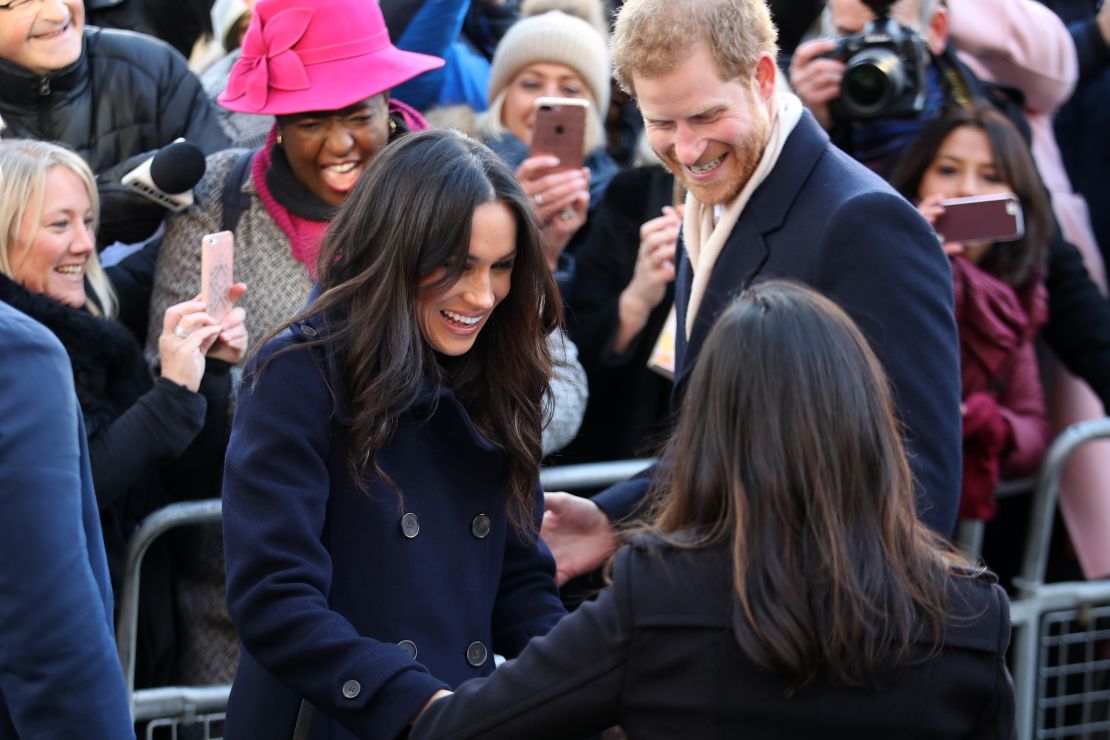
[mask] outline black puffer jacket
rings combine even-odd
[[[98,176],[102,202],[101,241],[134,241],[150,235],[165,212],[150,201],[119,191],[118,178],[140,163],[144,155],[183,137],[210,155],[230,145],[197,78],[188,70],[184,59],[168,45],[148,37],[128,32],[85,27],[82,55],[71,66],[43,75],[0,59],[0,114],[7,126],[4,138],[32,138],[62,143],[78,151]]]

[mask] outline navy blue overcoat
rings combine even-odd
[[[689,337],[679,330],[676,339],[676,398],[680,398],[703,343],[717,317],[745,287],[759,280],[790,279],[806,284],[836,302],[859,326],[887,372],[918,490],[918,517],[945,537],[954,533],[961,482],[961,431],[959,358],[950,267],[933,231],[916,209],[882,180],[836,147],[808,112],[803,112],[771,172],[752,194],[715,263]],[[646,493],[651,473],[611,487],[593,499],[613,520],[626,516]],[[685,327],[694,271],[683,245],[676,257],[675,305],[678,327]]]
[[[298,722],[310,721],[309,738],[393,738],[404,734],[408,722],[433,692],[493,671],[493,652],[514,656],[532,636],[546,633],[564,613],[553,581],[553,559],[539,538],[521,539],[508,524],[505,509],[507,457],[479,433],[453,392],[433,385],[422,401],[400,417],[392,440],[378,452],[378,463],[397,485],[402,495],[368,472],[365,493],[350,476],[347,465],[348,413],[343,383],[320,347],[287,349],[325,330],[322,321],[299,324],[267,345],[247,368],[228,450],[223,491],[229,609],[241,640],[241,659],[228,705],[225,738],[290,738]],[[537,488],[536,518],[542,515],[542,498]]]

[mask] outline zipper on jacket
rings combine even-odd
[[[41,96],[47,96],[51,94],[50,78],[44,75],[39,79],[38,90],[38,94]]]

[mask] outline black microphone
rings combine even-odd
[[[183,139],[179,139],[160,150],[122,178],[121,183],[147,198],[174,212],[180,212],[193,204],[192,189],[204,175],[206,167],[205,155],[199,148]]]

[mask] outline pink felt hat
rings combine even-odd
[[[277,115],[340,109],[390,89],[426,71],[442,66],[445,61],[433,56],[399,50],[392,44],[379,5],[373,0],[258,0],[242,45],[242,54],[231,71],[227,87],[217,100],[223,107],[236,112]]]

